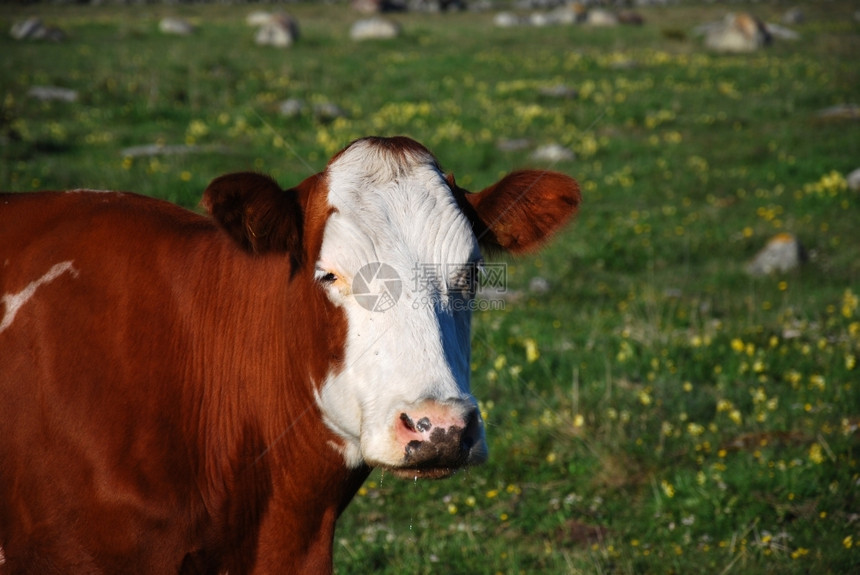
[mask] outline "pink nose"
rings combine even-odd
[[[467,464],[473,449],[482,439],[482,426],[480,416],[476,407],[470,403],[460,400],[453,402],[426,402],[400,413],[396,428],[397,441],[404,448],[404,461],[406,466],[420,468],[443,467],[456,468]]]

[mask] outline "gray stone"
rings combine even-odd
[[[535,294],[547,294],[550,290],[550,285],[548,281],[544,278],[540,276],[535,276],[530,280],[529,287],[529,291]]]
[[[356,21],[350,29],[350,38],[357,41],[384,39],[391,39],[399,36],[401,31],[400,26],[396,23],[390,20],[380,17],[374,17]]]
[[[619,22],[618,18],[612,13],[606,10],[596,8],[588,11],[584,23],[586,25],[596,27],[610,27],[617,26]]]
[[[583,22],[585,20],[587,13],[583,5],[577,3],[564,5],[553,10],[548,14],[554,23],[561,25],[571,25]]]
[[[75,102],[78,98],[78,92],[74,90],[60,87],[50,86],[33,86],[28,90],[27,95],[41,101],[50,101]]]
[[[555,23],[551,17],[548,13],[540,12],[533,12],[529,17],[528,21],[532,26],[537,27],[541,27],[548,26]]]
[[[165,17],[159,23],[159,29],[163,34],[186,36],[191,35],[195,29],[194,25],[185,19],[173,17]]]
[[[578,97],[578,91],[574,88],[562,84],[543,87],[539,89],[539,94],[545,96],[564,99],[572,99]]]
[[[842,104],[820,110],[817,114],[817,118],[824,120],[855,120],[860,119],[860,106],[853,104]]]
[[[269,19],[263,24],[259,26],[255,38],[255,44],[265,46],[271,46],[279,48],[286,48],[291,46],[299,39],[299,28],[298,23],[291,15],[281,12],[270,15]]]
[[[279,107],[279,111],[282,116],[289,117],[298,117],[305,109],[305,104],[303,100],[295,98],[291,98],[280,103]]]
[[[537,161],[543,161],[555,163],[561,161],[573,160],[575,156],[572,151],[558,144],[550,144],[540,147],[531,154],[531,159]]]
[[[33,17],[14,23],[10,31],[11,37],[16,40],[45,40],[57,42],[65,40],[66,35],[61,29],[51,26],[46,26],[40,18]]]
[[[728,14],[722,21],[704,25],[697,28],[697,32],[705,34],[705,46],[713,51],[733,53],[753,52],[770,43],[772,38],[764,24],[753,16],[747,13],[740,13],[736,14]]]
[[[860,168],[858,168],[849,173],[846,178],[846,182],[850,190],[857,192],[860,192]]]
[[[771,23],[765,23],[766,32],[774,39],[791,41],[800,40],[800,34],[786,27]]]
[[[784,273],[796,268],[807,258],[805,250],[799,241],[794,235],[787,233],[780,233],[770,239],[763,249],[746,265],[746,272],[753,276],[765,276],[775,272]]]
[[[328,102],[314,104],[313,108],[314,116],[319,120],[325,122],[329,122],[339,118],[346,117],[347,115],[345,111],[334,103]]]
[[[514,14],[509,12],[500,12],[495,15],[494,20],[494,25],[498,27],[506,28],[519,26],[521,23],[520,18]]]
[[[132,146],[121,150],[120,155],[124,157],[134,158],[141,157],[185,155],[191,153],[196,153],[200,151],[200,147],[195,145],[186,145],[182,144],[178,145],[149,144],[149,145]]]
[[[16,40],[21,40],[31,38],[40,29],[44,27],[44,25],[41,19],[36,17],[34,17],[23,20],[14,23],[10,31],[11,37]]]

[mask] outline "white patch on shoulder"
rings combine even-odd
[[[9,293],[4,295],[0,301],[4,304],[5,310],[4,314],[0,323],[0,334],[10,327],[21,307],[33,297],[37,289],[43,285],[52,282],[64,273],[71,273],[73,277],[77,277],[79,273],[73,266],[73,261],[66,261],[53,265],[48,272],[38,279],[33,281],[18,293]]]

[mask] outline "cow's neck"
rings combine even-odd
[[[368,468],[347,469],[342,455],[331,445],[338,440],[323,422],[313,389],[343,360],[344,317],[301,271],[294,274],[274,256],[250,257],[226,248],[215,257],[204,258],[208,262],[218,261],[222,283],[197,286],[194,306],[200,316],[217,316],[218,334],[214,341],[195,340],[203,350],[192,371],[202,373],[203,388],[195,390],[201,409],[202,443],[208,444],[207,455],[214,457],[211,469],[201,470],[209,487],[210,506],[220,507],[235,520],[258,526],[257,537],[250,537],[241,553],[249,552],[268,559],[305,557],[309,572],[328,570],[321,562],[330,565],[335,521],[368,475]],[[230,502],[231,493],[252,493],[250,501]],[[220,469],[217,461],[242,461],[238,468]],[[233,286],[230,301],[223,299],[221,285]],[[236,358],[239,348],[245,356]]]

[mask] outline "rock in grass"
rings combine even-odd
[[[699,27],[697,31],[705,33],[705,46],[713,51],[734,53],[753,52],[763,47],[771,42],[772,38],[764,23],[748,13],[743,12],[736,14],[728,14],[722,21],[709,24]]]
[[[401,31],[400,26],[396,23],[390,20],[379,17],[373,17],[356,21],[350,29],[350,37],[352,40],[359,41],[383,39],[391,39],[399,36]]]
[[[199,152],[201,147],[194,145],[186,145],[182,144],[176,145],[150,144],[145,145],[135,146],[122,149],[120,153],[123,157],[136,158],[141,157],[164,156],[176,156]]]
[[[860,106],[852,103],[850,104],[843,104],[834,106],[820,110],[817,114],[817,117],[822,120],[856,120],[860,119]]]
[[[584,23],[585,25],[595,27],[611,27],[619,25],[619,19],[613,13],[602,9],[596,8],[588,11]]]
[[[806,251],[796,237],[789,233],[780,233],[770,239],[763,249],[746,266],[747,273],[757,277],[769,275],[775,272],[784,273],[796,268],[806,260]]]
[[[540,276],[535,276],[530,280],[529,285],[529,291],[532,293],[542,295],[550,292],[550,285],[548,281],[544,278]]]
[[[315,104],[313,107],[313,112],[314,116],[317,120],[325,123],[333,121],[339,118],[344,118],[349,115],[341,108],[337,105],[331,102],[321,102]]]
[[[11,37],[16,40],[45,40],[57,42],[65,40],[66,35],[61,29],[51,26],[45,25],[41,19],[37,17],[33,17],[21,21],[15,22],[10,31]]]
[[[556,84],[554,85],[546,86],[539,88],[539,94],[543,96],[564,99],[573,99],[578,97],[578,89],[562,84]]]
[[[860,192],[860,168],[858,168],[849,173],[846,178],[846,182],[850,190],[857,192]]]
[[[551,144],[540,147],[531,154],[531,159],[537,161],[542,161],[555,163],[560,161],[573,160],[574,158],[574,153],[570,150],[558,144]]]
[[[771,23],[765,23],[767,33],[774,39],[783,40],[795,41],[800,39],[800,35],[796,32],[786,27]]]
[[[53,86],[33,86],[28,90],[27,95],[40,101],[48,101],[75,102],[78,98],[78,92],[71,89]]]
[[[185,19],[174,17],[165,17],[159,23],[159,29],[163,34],[185,36],[191,35],[194,32],[195,26]]]
[[[32,38],[38,33],[38,30],[44,28],[43,22],[40,18],[35,17],[15,22],[12,26],[10,33],[11,37],[16,40],[22,40]]]
[[[303,100],[296,98],[291,98],[281,102],[279,105],[279,111],[282,116],[290,118],[300,116],[304,111],[306,107],[305,103]]]
[[[328,101],[322,101],[314,104],[310,109],[315,119],[320,122],[324,123],[328,123],[338,119],[348,117],[348,113],[336,104]],[[278,106],[279,112],[283,117],[292,118],[298,117],[307,112],[309,108],[305,101],[298,98],[291,98],[281,102]]]
[[[583,23],[587,18],[587,8],[582,4],[578,2],[569,4],[565,4],[551,11],[549,15],[553,22],[560,25],[571,25]]]
[[[291,46],[299,39],[299,26],[297,20],[287,13],[279,12],[270,15],[267,21],[259,26],[255,39],[256,45],[270,46],[281,48],[286,48]]]
[[[514,14],[509,12],[501,12],[496,14],[494,18],[494,25],[498,27],[507,28],[519,26],[521,22],[520,18]]]

